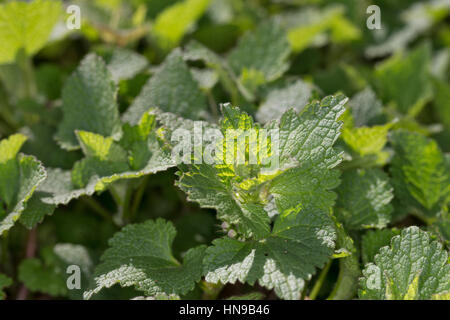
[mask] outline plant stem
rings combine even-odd
[[[131,223],[134,220],[135,216],[140,204],[141,204],[142,198],[145,192],[149,177],[147,175],[143,180],[135,194],[132,205],[131,206],[129,217]]]
[[[37,249],[38,236],[37,232],[37,228],[33,228],[29,233],[26,247],[25,258],[28,259],[35,257]],[[25,285],[22,284],[19,290],[17,295],[16,300],[26,300],[29,292]]]
[[[222,290],[224,286],[224,285],[219,282],[220,283],[215,284],[204,281],[202,281],[200,285],[203,291],[203,300],[216,300]]]
[[[132,189],[129,185],[126,190],[125,197],[123,201],[122,208],[122,215],[126,223],[130,223],[131,222],[130,211],[130,206],[132,195]]]
[[[2,238],[2,242],[1,253],[2,253],[1,257],[1,261],[4,268],[6,269],[8,264],[9,259],[9,255],[8,234],[6,230]]]
[[[333,260],[330,260],[324,268],[320,274],[318,280],[316,281],[314,286],[309,297],[311,300],[315,300],[317,297],[317,296],[319,293],[324,281],[325,280],[331,266]]]
[[[85,203],[86,204],[103,218],[108,221],[113,222],[112,216],[108,210],[106,209],[95,200],[91,197],[84,197],[82,198]]]

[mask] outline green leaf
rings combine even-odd
[[[432,88],[428,76],[428,72],[430,57],[430,46],[421,46],[407,55],[402,54],[398,54],[389,59],[384,62],[376,69],[375,74],[377,81],[379,93],[386,103],[393,102],[399,112],[406,115],[414,116],[418,114],[430,99],[432,95]]]
[[[381,169],[362,169],[347,171],[343,173],[341,186],[337,189],[338,198],[336,206],[336,211],[339,218],[347,228],[351,229],[374,228],[384,228],[390,221],[393,208],[390,203],[394,196],[392,186],[390,185],[389,178]]]
[[[83,131],[77,131],[77,136],[85,157],[76,163],[72,171],[67,171],[59,169],[49,169],[47,178],[38,190],[42,195],[41,199],[43,203],[50,205],[68,204],[71,200],[84,195],[90,196],[97,192],[101,192],[114,182],[127,179],[136,179],[143,176],[166,170],[176,165],[169,151],[165,149],[164,143],[156,133],[155,114],[145,113],[139,123],[135,127],[125,123],[121,140],[116,142],[110,137],[104,137],[94,133]]]
[[[255,96],[248,89],[243,86],[227,61],[203,45],[193,40],[186,45],[183,55],[183,59],[190,61],[202,61],[208,67],[216,71],[219,77],[220,81],[224,88],[231,96],[233,102],[241,101],[241,96],[245,98],[247,101],[251,101],[255,100]]]
[[[160,294],[184,294],[194,289],[195,282],[199,281],[202,275],[202,271],[199,267],[203,258],[205,247],[201,246],[189,250],[185,255],[182,264],[173,257],[171,247],[177,231],[170,222],[159,219],[155,221],[148,221],[144,223],[126,226],[109,241],[110,248],[106,250],[101,259],[102,263],[95,270],[95,287],[84,294],[85,299],[89,299],[104,288],[109,288],[118,283],[123,287],[134,286],[136,290],[142,291],[149,296]]]
[[[330,258],[333,252],[336,235],[334,229],[333,222],[327,213],[316,209],[307,210],[295,209],[284,213],[277,217],[271,234],[265,239],[261,241],[250,240],[244,241],[228,238],[223,238],[213,241],[213,246],[208,248],[203,263],[207,281],[213,283],[234,283],[238,281],[252,285],[256,282],[270,290],[274,289],[276,294],[283,299],[299,299],[305,285],[305,281],[310,279],[317,269],[323,267]]]
[[[167,58],[157,72],[153,75],[142,89],[141,92],[123,116],[123,121],[133,124],[137,123],[141,116],[152,107],[157,107],[166,112],[171,112],[186,118],[195,119],[201,118],[202,114],[207,108],[207,103],[206,98],[199,88],[198,84],[193,78],[192,74],[183,59],[180,51],[175,49]]]
[[[19,279],[31,292],[40,292],[49,294],[53,296],[65,296],[67,293],[67,288],[63,277],[55,271],[52,267],[44,265],[39,259],[34,258],[32,259],[26,259],[22,261],[19,267]]]
[[[62,147],[69,150],[78,149],[79,145],[75,133],[76,129],[96,133],[108,137],[120,138],[121,132],[121,124],[119,116],[119,112],[116,100],[117,90],[116,86],[103,60],[95,54],[89,54],[82,61],[77,69],[65,83],[62,94],[63,104],[63,119],[59,126],[56,138]]]
[[[6,296],[2,289],[3,289],[13,284],[12,279],[11,279],[5,275],[4,274],[0,274],[0,300],[2,300],[6,298]]]
[[[394,186],[396,196],[406,208],[418,210],[423,214],[430,216],[434,215],[446,205],[450,192],[450,177],[448,169],[445,164],[444,157],[436,142],[419,134],[406,131],[395,131],[392,135],[391,139],[395,152],[390,170],[393,178],[392,182]]]
[[[206,163],[186,165],[182,166],[178,186],[188,194],[188,200],[198,202],[203,208],[213,208],[217,210],[218,218],[236,227],[236,231],[243,236],[261,239],[269,235],[270,211],[280,212],[296,207],[300,204],[306,207],[317,207],[327,211],[333,204],[336,195],[329,190],[339,185],[338,173],[330,170],[340,162],[340,155],[333,150],[333,145],[339,135],[340,124],[337,120],[344,109],[345,97],[326,97],[321,103],[315,102],[307,106],[304,112],[299,115],[293,110],[286,112],[280,120],[271,122],[266,128],[279,133],[279,139],[274,136],[265,144],[272,150],[270,155],[263,151],[264,133],[259,125],[254,123],[251,118],[237,108],[226,105],[221,108],[224,116],[221,122],[222,137],[216,141],[216,150],[223,150],[211,164]],[[237,145],[245,135],[253,132],[254,141],[252,137],[237,149]],[[261,153],[255,163],[250,163],[250,157]],[[270,205],[275,205],[274,210],[267,209]],[[232,138],[230,133],[237,133],[236,137]],[[266,132],[266,139],[271,135]],[[239,161],[245,159],[245,163]]]
[[[44,46],[61,14],[61,3],[57,1],[36,0],[29,3],[18,1],[14,1],[0,5],[0,41],[2,45],[0,49],[0,64],[12,62],[14,61],[19,50],[24,49],[26,54],[30,56],[36,53]]]
[[[320,46],[327,42],[327,37],[326,32],[331,32],[331,40],[338,42],[351,41],[360,38],[360,30],[355,27],[345,16],[345,8],[338,5],[332,5],[322,10],[312,7],[308,7],[292,13],[291,12],[281,17],[289,29],[288,36],[289,42],[294,52],[300,52],[310,46]]]
[[[333,206],[336,195],[329,191],[339,184],[339,172],[332,169],[341,162],[341,155],[333,147],[340,134],[342,123],[338,120],[344,111],[344,106],[348,99],[342,95],[325,97],[321,102],[315,101],[310,104],[299,114],[292,110],[285,113],[279,121],[280,139],[280,168],[286,170],[277,176],[270,182],[269,191],[273,196],[279,210],[283,211],[301,204],[305,206],[313,206],[322,208],[326,210]],[[272,126],[278,122],[272,122],[268,127]]]
[[[435,95],[434,107],[440,120],[446,127],[450,128],[450,85],[444,81],[435,78],[433,80]]]
[[[253,78],[246,82],[243,77],[246,73],[251,72],[259,74],[262,78],[263,83],[275,80],[281,76],[289,67],[287,60],[290,53],[290,47],[286,36],[286,32],[278,21],[272,19],[259,25],[257,29],[244,35],[240,40],[238,44],[228,56],[228,62],[235,74],[239,76],[243,84],[248,87],[252,87],[252,82]]]
[[[18,154],[19,151],[26,139],[26,137],[20,134],[15,134],[6,139],[0,141],[0,207],[4,207],[4,212],[0,211],[0,235],[10,229],[20,217],[25,208],[28,201],[32,196],[37,186],[41,184],[46,177],[46,172],[43,166],[34,157]]]
[[[354,95],[349,102],[350,110],[352,115],[353,121],[355,127],[370,126],[377,125],[382,121],[383,115],[383,107],[382,102],[378,100],[376,95],[372,89],[369,87]]]
[[[160,45],[165,49],[169,49],[175,47],[186,33],[191,29],[193,25],[203,14],[209,5],[210,0],[184,0],[169,7],[159,14],[154,22],[152,30],[158,40]]]
[[[39,191],[39,186],[38,189],[27,203],[26,207],[19,219],[20,223],[26,227],[26,228],[30,229],[34,228],[37,224],[42,223],[46,215],[52,215],[55,209],[56,209],[56,205],[52,204],[48,204],[43,202],[43,198],[47,197],[47,194]]]
[[[122,80],[126,80],[131,79],[148,66],[148,62],[145,57],[133,51],[127,49],[121,48],[115,48],[111,56],[108,60],[107,67],[110,73],[113,80],[117,83]]]
[[[438,295],[448,294],[450,291],[450,265],[448,259],[448,252],[442,249],[442,245],[436,241],[431,241],[428,233],[420,230],[418,227],[410,227],[401,231],[401,235],[392,238],[390,246],[383,247],[375,257],[374,262],[367,265],[363,272],[363,276],[360,281],[360,288],[359,295],[361,299],[371,299],[380,300],[384,299],[393,300],[429,300]]]
[[[259,122],[264,123],[277,119],[282,116],[282,114],[290,108],[294,108],[299,113],[308,103],[312,96],[312,86],[300,80],[298,80],[280,89],[275,89],[269,92],[265,100],[260,106],[255,117]]]
[[[397,229],[384,229],[382,230],[371,230],[366,233],[362,238],[362,245],[361,243],[362,251],[362,259],[364,264],[374,261],[375,254],[377,254],[381,247],[388,246],[390,242],[393,237],[400,234],[400,231]]]
[[[392,126],[392,122],[388,124],[370,127],[359,127],[355,128],[351,127],[345,127],[342,133],[342,137],[346,144],[352,148],[356,152],[361,156],[374,155],[379,155],[382,151],[386,144],[388,139],[387,136],[389,131]]]

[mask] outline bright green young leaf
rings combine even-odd
[[[0,64],[13,62],[19,50],[23,49],[27,55],[31,56],[41,49],[45,44],[49,37],[62,12],[60,1],[38,0],[34,0],[29,3],[20,1],[13,1],[6,3],[0,5],[0,43],[2,44],[0,48]]]
[[[390,221],[393,208],[390,203],[394,196],[392,187],[389,182],[389,177],[381,169],[375,168],[373,169],[364,169],[352,170],[344,172],[342,176],[342,182],[340,186],[337,190],[338,198],[336,206],[337,215],[347,228],[351,229],[374,228],[384,228]]]
[[[63,106],[63,120],[60,124],[56,137],[61,146],[66,149],[71,150],[80,148],[76,136],[75,131],[80,130],[92,132],[105,136],[110,136],[116,138],[120,137],[121,131],[121,124],[119,116],[119,112],[116,100],[117,90],[116,86],[103,60],[95,54],[89,54],[82,61],[78,68],[66,82],[62,92]]]
[[[287,60],[290,53],[290,47],[286,36],[286,32],[282,27],[280,23],[275,20],[271,20],[261,24],[257,29],[244,35],[240,40],[238,44],[228,56],[228,62],[232,69],[246,87],[253,88],[254,82],[260,81],[261,84],[275,80],[281,76],[289,67]]]
[[[300,52],[310,46],[325,44],[327,40],[326,32],[331,32],[331,41],[341,42],[351,41],[360,38],[360,32],[345,16],[344,8],[340,6],[332,6],[320,11],[315,8],[306,8],[297,12],[287,14],[284,22],[289,28],[288,37],[291,47],[294,52]]]
[[[385,61],[376,69],[375,74],[378,86],[378,91],[380,95],[386,103],[393,102],[397,109],[401,114],[414,116],[418,114],[430,99],[432,95],[432,88],[429,79],[428,72],[430,57],[430,46],[422,46],[407,54],[398,54]]]
[[[406,131],[397,131],[392,134],[391,141],[395,150],[395,154],[390,168],[393,179],[392,182],[394,186],[396,196],[405,207],[426,215],[434,215],[447,205],[448,199],[450,192],[450,172],[445,164],[444,155],[435,141],[427,138],[419,134]]]
[[[351,127],[345,127],[342,133],[342,137],[346,144],[352,148],[356,152],[361,156],[374,155],[380,154],[385,146],[388,140],[387,135],[392,125],[390,122],[389,124],[370,127],[359,127],[355,128]]]
[[[20,217],[25,208],[28,201],[32,196],[37,186],[39,186],[46,177],[46,172],[42,164],[33,157],[23,155],[18,153],[27,138],[20,134],[15,134],[6,139],[0,141],[0,231],[0,235],[11,228]]]
[[[89,299],[104,288],[109,288],[119,283],[123,287],[134,286],[136,290],[142,291],[149,296],[160,294],[184,294],[194,289],[195,282],[199,281],[202,275],[201,265],[205,249],[204,245],[189,250],[185,255],[182,263],[173,257],[171,247],[177,231],[170,222],[159,220],[126,226],[109,241],[110,248],[105,251],[101,259],[102,263],[95,270],[95,287],[84,294],[85,299]]]
[[[228,238],[223,238],[213,241],[213,246],[207,249],[204,261],[204,271],[206,275],[206,281],[213,283],[234,283],[238,281],[252,285],[257,282],[268,289],[274,289],[276,294],[281,298],[290,300],[299,299],[306,282],[315,273],[315,269],[323,267],[333,253],[334,243],[336,236],[332,220],[328,214],[318,209],[305,210],[297,208],[283,213],[276,218],[272,232],[263,241],[250,240],[244,241]]]
[[[3,274],[0,274],[0,300],[6,299],[5,298],[6,296],[2,289],[3,289],[12,285],[12,279],[11,279]]]
[[[96,192],[100,192],[115,181],[127,179],[134,179],[165,170],[176,165],[169,151],[165,149],[164,144],[157,135],[156,131],[155,114],[145,113],[138,125],[132,126],[127,124],[123,125],[123,134],[121,140],[116,142],[112,139],[94,133],[83,131],[77,131],[77,136],[85,157],[76,163],[72,171],[66,171],[58,169],[49,169],[47,178],[38,190],[44,203],[50,205],[66,204],[72,200],[84,195],[92,195]]]
[[[152,30],[160,44],[165,49],[169,49],[175,47],[186,33],[189,32],[193,25],[203,14],[207,8],[211,0],[184,0],[169,7],[158,15],[154,23]]]
[[[447,295],[450,291],[450,264],[448,260],[448,252],[444,250],[439,242],[430,240],[429,234],[416,227],[411,227],[402,230],[401,235],[393,237],[389,246],[383,247],[375,257],[374,262],[367,264],[363,272],[363,276],[360,280],[360,288],[359,295],[361,299],[390,300],[429,300]]]
[[[202,113],[207,109],[207,102],[206,98],[199,88],[198,84],[193,78],[192,74],[183,59],[180,51],[176,49],[168,56],[158,71],[151,77],[143,88],[141,92],[123,116],[123,120],[132,124],[137,123],[143,114],[153,107],[157,107],[166,112],[171,112],[183,117],[193,119],[198,119],[202,117]]]

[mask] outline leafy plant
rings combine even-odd
[[[450,266],[448,256],[450,240],[450,92],[449,9],[447,1],[377,1],[382,13],[383,30],[366,29],[368,1],[239,1],[235,0],[105,1],[72,1],[81,8],[81,29],[68,29],[65,2],[54,0],[36,0],[29,2],[0,0],[0,299],[221,299],[225,300],[300,299],[450,300]]]

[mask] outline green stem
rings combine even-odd
[[[315,300],[317,297],[317,296],[319,293],[324,281],[325,280],[331,266],[333,260],[330,260],[324,268],[320,274],[318,280],[316,281],[314,286],[309,297],[311,300]]]
[[[1,259],[2,265],[3,265],[5,269],[9,260],[8,257],[9,250],[8,249],[8,235],[7,230],[2,237],[2,241],[1,254],[2,252]]]
[[[222,290],[224,286],[224,285],[219,282],[220,283],[215,284],[207,282],[203,280],[200,284],[201,289],[202,287],[203,293],[203,300],[217,300],[217,298]]]
[[[117,192],[114,187],[114,185],[110,185],[112,186],[108,189],[113,198],[115,202],[118,207],[122,206],[122,200],[118,193]]]
[[[135,194],[132,205],[131,206],[129,218],[131,223],[134,220],[135,216],[143,197],[149,178],[147,175],[143,180]]]
[[[94,199],[90,197],[84,197],[82,198],[85,203],[86,204],[103,218],[108,221],[113,222],[112,216],[108,210],[106,209],[101,205]]]
[[[130,211],[130,206],[132,195],[132,189],[129,185],[126,191],[125,198],[123,201],[122,208],[122,215],[126,223],[130,223],[131,222]]]
[[[34,71],[32,60],[30,56],[23,51],[20,51],[17,56],[17,63],[20,67],[23,72],[24,76],[24,82],[25,86],[26,94],[28,98],[32,98],[36,96],[37,92],[37,90]]]

